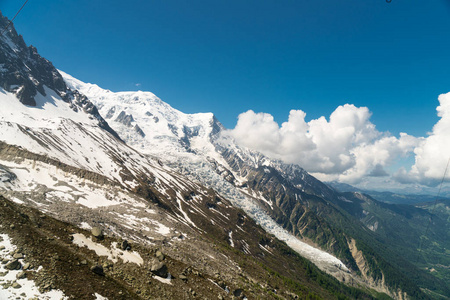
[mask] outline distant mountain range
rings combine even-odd
[[[445,193],[438,196],[437,194],[433,195],[427,194],[396,193],[387,191],[381,191],[365,190],[357,188],[348,184],[336,182],[326,182],[326,184],[330,186],[336,190],[340,192],[357,192],[364,193],[380,201],[388,203],[397,204],[415,204],[433,202],[433,203],[437,200],[442,201],[446,201],[450,200]]]
[[[187,298],[283,298],[355,298],[438,299],[450,296],[448,265],[449,234],[447,214],[448,202],[442,201],[437,213],[427,204],[412,206],[403,203],[427,202],[428,198],[401,197],[392,193],[374,195],[337,183],[324,184],[297,165],[286,164],[236,144],[213,113],[183,114],[149,92],[112,92],[82,81],[54,68],[51,62],[41,57],[33,46],[28,47],[12,26],[0,39],[0,199],[4,208],[0,232],[23,248],[31,249],[24,258],[45,269],[24,274],[31,279],[46,277],[35,281],[42,293],[58,288],[68,297],[92,299],[98,293],[110,299]],[[68,278],[73,267],[69,260],[95,283],[74,289],[58,278]],[[0,295],[16,295],[12,284],[4,283]],[[24,238],[27,231],[45,238],[45,244]],[[9,21],[0,15],[0,28]],[[93,233],[100,229],[105,238]],[[55,253],[50,253],[47,247],[55,247]]]

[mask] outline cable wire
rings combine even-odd
[[[13,18],[11,19],[7,25],[0,34],[0,36],[4,36],[3,35],[7,30],[14,20],[24,7],[27,3],[30,0],[26,0],[19,10],[17,12]]]

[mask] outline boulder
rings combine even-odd
[[[16,276],[17,279],[21,279],[26,278],[27,274],[26,276],[26,272],[22,271],[23,272],[18,273]]]
[[[18,289],[22,287],[19,283],[15,282],[12,284],[12,286],[14,289]]]
[[[168,270],[166,264],[163,262],[157,260],[153,260],[151,266],[150,271],[154,274],[164,278],[166,278],[168,274]]]
[[[99,239],[103,238],[103,232],[101,228],[99,227],[94,227],[91,229],[91,233],[95,238]]]
[[[104,276],[104,272],[103,267],[99,265],[94,265],[96,266],[91,267],[91,271],[96,274],[99,275]]]
[[[179,276],[179,280],[180,279],[185,282],[188,280],[188,277],[182,274],[180,274]]]
[[[241,299],[245,298],[244,293],[242,289],[236,289],[233,291],[233,295],[238,298]]]
[[[125,240],[121,243],[121,246],[122,250],[127,251],[127,250],[131,250],[131,245],[127,242],[129,241]]]
[[[157,253],[155,255],[157,259],[158,257],[159,262],[160,261],[164,260],[165,257],[163,253],[159,250],[155,252]]]
[[[22,266],[20,262],[16,259],[11,261],[5,265],[5,268],[9,270],[19,270]]]

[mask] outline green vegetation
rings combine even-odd
[[[385,276],[386,283],[400,288],[415,298],[428,297],[433,294],[450,295],[450,287],[446,283],[450,282],[449,270],[444,267],[450,265],[450,257],[448,249],[450,249],[450,233],[448,221],[437,214],[431,215],[431,203],[417,207],[411,205],[397,204],[387,204],[368,197],[362,199],[355,197],[354,193],[345,193],[345,197],[354,202],[342,205],[353,217],[358,217],[365,226],[372,226],[376,223],[378,228],[369,234],[358,234],[357,247],[364,252],[366,259],[373,269],[377,266]],[[377,270],[372,270],[372,275],[379,278],[380,274]],[[426,289],[434,293],[425,294],[417,288]]]

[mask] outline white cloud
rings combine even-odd
[[[294,163],[298,164],[317,177],[322,180],[339,180],[344,182],[355,183],[369,175],[384,175],[383,171],[399,157],[408,155],[422,140],[401,132],[398,138],[376,130],[375,125],[370,122],[371,113],[368,108],[346,104],[337,108],[330,116],[329,121],[324,117],[305,122],[306,113],[300,110],[291,110],[288,120],[279,126],[270,114],[248,111],[239,115],[236,127],[228,132],[240,145],[259,151],[270,157],[280,159],[288,163]]]
[[[409,171],[402,169],[395,174],[395,178],[402,183],[408,183],[417,182],[422,184],[431,186],[439,184],[441,181],[450,156],[450,93],[445,94],[441,94],[438,98],[440,104],[437,108],[438,115],[440,119],[434,126],[432,131],[429,136],[422,140],[420,144],[414,149],[415,157],[415,163]]]

